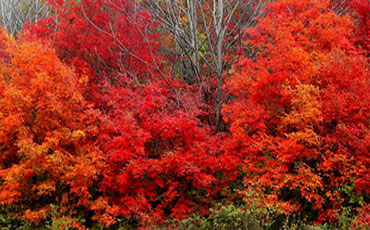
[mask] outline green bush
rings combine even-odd
[[[252,206],[246,207],[237,207],[233,205],[228,205],[226,206],[220,206],[217,208],[210,210],[210,214],[206,217],[201,217],[194,215],[177,223],[176,229],[183,230],[216,230],[235,229],[252,230],[267,229],[271,224],[271,215],[267,209],[258,209]]]

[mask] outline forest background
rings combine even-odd
[[[362,0],[74,0],[0,0],[0,86],[0,225],[2,229],[370,229],[370,1]]]

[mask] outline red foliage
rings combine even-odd
[[[158,61],[159,35],[155,32],[155,24],[151,21],[148,13],[138,11],[135,6],[136,2],[128,0],[84,0],[80,1],[67,1],[62,3],[52,2],[52,8],[55,13],[39,22],[35,25],[28,25],[28,36],[32,37],[43,38],[51,41],[57,51],[59,58],[68,64],[74,66],[78,75],[88,75],[93,85],[104,80],[115,81],[114,75],[108,73],[124,72],[135,77],[149,74],[154,69],[150,68]]]
[[[355,27],[348,15],[339,16],[329,10],[329,1],[308,1],[282,0],[271,4],[265,17],[260,19],[256,27],[248,31],[251,40],[246,42],[258,47],[259,51],[255,59],[243,58],[233,70],[234,75],[228,82],[228,87],[237,99],[225,107],[224,113],[230,123],[232,136],[229,144],[229,151],[236,153],[243,152],[245,159],[246,183],[252,188],[266,193],[266,202],[278,203],[288,213],[295,211],[317,212],[321,220],[337,218],[333,211],[338,209],[348,196],[343,188],[354,184],[356,193],[369,194],[370,190],[370,129],[369,125],[370,103],[370,76],[369,61],[353,42]]]
[[[356,33],[356,38],[355,38],[358,45],[367,52],[367,55],[370,55],[370,1],[366,0],[359,0],[354,1],[351,1],[349,4],[350,9],[357,24]]]
[[[123,85],[122,80],[118,78],[124,73],[137,81],[145,81],[149,78],[157,78],[159,68],[162,68],[162,58],[158,53],[160,40],[154,24],[146,12],[138,11],[136,6],[137,2],[129,0],[84,0],[80,1],[51,1],[52,8],[55,13],[35,24],[27,25],[26,37],[41,39],[51,42],[55,48],[60,59],[67,64],[74,67],[82,85],[83,94],[87,100],[94,103],[95,107],[106,111],[106,103],[104,95],[109,94],[109,85]]]
[[[196,94],[191,92],[191,88],[186,86],[180,81],[171,81],[176,90],[187,92],[177,96],[170,90],[164,87],[165,83],[160,81],[141,85],[130,83],[124,88],[115,88],[110,98],[109,119],[102,142],[105,143],[105,150],[109,155],[109,166],[102,183],[103,190],[109,195],[111,202],[119,207],[119,215],[126,216],[133,215],[143,220],[148,224],[160,223],[169,217],[182,218],[196,211],[203,213],[207,212],[210,204],[217,198],[222,198],[221,191],[227,189],[226,182],[232,180],[235,168],[235,161],[225,155],[219,137],[210,135],[211,131],[209,127],[202,125],[197,118],[199,112],[190,106],[198,103],[194,100]],[[178,98],[187,110],[180,106]]]
[[[206,116],[200,108],[204,107],[194,87],[188,86],[185,81],[171,79],[163,74],[167,74],[161,63],[161,56],[157,55],[159,38],[153,31],[154,26],[145,12],[138,12],[134,15],[132,2],[119,0],[101,1],[85,0],[79,3],[73,2],[66,5],[54,5],[58,15],[58,24],[53,23],[51,18],[44,20],[45,25],[41,24],[31,27],[31,32],[36,36],[52,39],[52,44],[56,47],[59,57],[67,63],[76,66],[82,82],[86,73],[89,77],[88,87],[84,89],[86,98],[91,101],[101,110],[103,123],[100,136],[99,143],[106,155],[108,167],[103,173],[103,180],[100,187],[113,207],[109,212],[123,217],[133,216],[149,224],[161,223],[169,217],[182,218],[196,211],[207,212],[210,205],[216,198],[225,197],[228,186],[227,182],[232,180],[238,175],[236,166],[241,163],[224,153],[220,136],[214,136],[210,128],[198,119]],[[159,74],[157,67],[163,68]],[[128,53],[122,46],[129,48]],[[114,35],[118,39],[111,39]]]

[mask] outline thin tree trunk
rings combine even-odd
[[[218,0],[217,11],[217,29],[216,31],[218,40],[217,43],[217,64],[216,62],[217,70],[217,98],[216,115],[216,119],[215,132],[219,132],[220,128],[221,120],[222,96],[223,93],[222,90],[223,81],[222,76],[223,68],[223,64],[222,60],[223,56],[222,52],[224,36],[222,25],[223,21],[223,0]]]

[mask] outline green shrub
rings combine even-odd
[[[183,230],[213,230],[238,229],[249,230],[267,229],[271,224],[271,216],[266,209],[258,209],[252,206],[246,207],[237,207],[233,205],[228,205],[226,206],[220,206],[217,208],[210,210],[210,214],[206,217],[201,217],[194,215],[177,223],[176,229]]]

